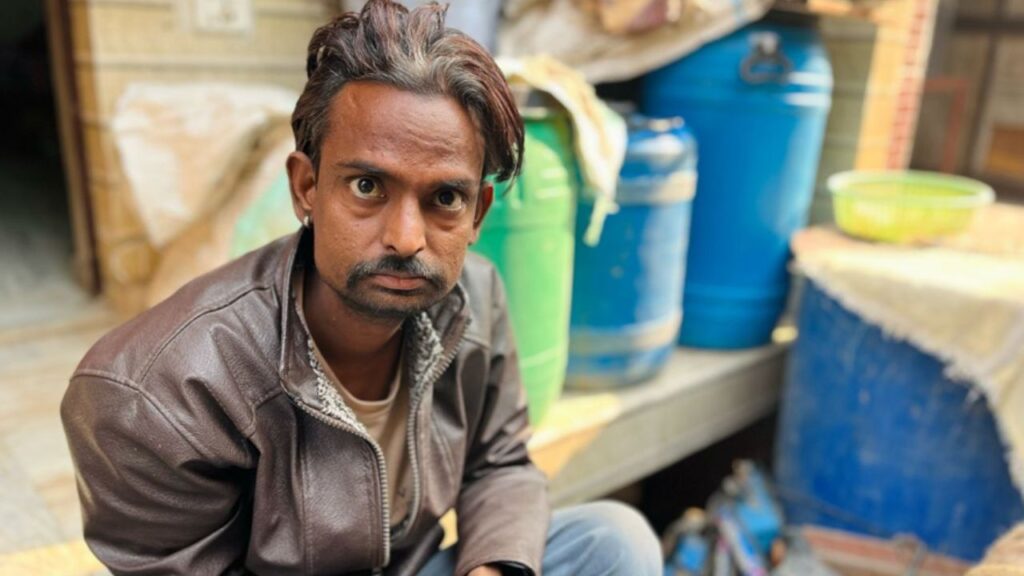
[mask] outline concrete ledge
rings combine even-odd
[[[766,347],[735,352],[718,352],[678,349],[663,373],[656,379],[637,386],[616,391],[596,392],[567,392],[552,409],[533,437],[530,447],[535,463],[551,477],[551,497],[554,505],[565,505],[595,498],[630,484],[726,437],[770,413],[777,405],[780,394],[784,361],[792,335],[783,335],[777,343]]]

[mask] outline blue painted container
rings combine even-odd
[[[799,524],[813,523],[887,538],[900,533],[914,534],[935,551],[974,562],[996,538],[1024,516],[1024,503],[1012,483],[994,420],[984,400],[971,396],[971,385],[946,379],[942,363],[906,343],[892,339],[847,310],[809,281],[802,295],[798,322],[800,335],[792,351],[787,374],[776,451],[776,476],[789,521]]]
[[[813,30],[758,23],[708,45],[689,56],[650,74],[644,82],[643,112],[657,116],[679,115],[685,118],[701,147],[698,171],[701,178],[694,204],[683,309],[687,310],[679,341],[684,345],[726,349],[750,347],[767,343],[786,302],[789,280],[786,268],[790,236],[806,223],[831,97],[831,68],[819,38]]]
[[[580,200],[576,222],[577,246],[574,262],[574,282],[567,384],[578,389],[622,386],[652,377],[666,362],[677,338],[682,315],[681,301],[690,213],[696,178],[696,143],[681,119],[654,119],[635,116],[629,118],[629,142],[617,189],[618,212],[606,220],[598,247],[587,246],[581,241],[594,205],[584,197]]]

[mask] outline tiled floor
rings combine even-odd
[[[73,472],[58,413],[59,405],[68,377],[87,348],[117,321],[115,317],[101,302],[86,302],[69,315],[62,314],[58,321],[0,330],[0,519],[0,574],[81,576],[105,573],[82,542],[79,510]]]
[[[44,575],[81,576],[106,573],[82,542],[79,510],[73,472],[57,410],[70,373],[91,343],[116,322],[114,314],[79,288],[71,275],[71,241],[68,212],[59,160],[46,154],[17,157],[5,154],[0,161],[0,520],[0,575]]]

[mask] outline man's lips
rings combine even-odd
[[[390,274],[373,274],[369,278],[379,286],[390,290],[407,291],[415,290],[423,287],[427,282],[426,278],[418,276],[410,276]]]

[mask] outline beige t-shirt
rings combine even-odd
[[[344,401],[352,410],[359,421],[383,451],[388,480],[388,495],[390,506],[390,525],[395,526],[407,516],[411,491],[406,435],[409,410],[409,391],[403,380],[403,357],[399,358],[397,369],[386,398],[379,401],[364,401],[353,396],[340,382],[313,342],[313,353],[333,386],[341,395]],[[298,306],[302,311],[303,273],[299,270],[293,288]]]
[[[371,437],[377,442],[383,451],[387,470],[391,520],[391,525],[396,525],[403,520],[408,512],[410,493],[408,455],[406,447],[406,435],[409,410],[409,395],[408,386],[402,384],[403,364],[400,357],[397,370],[387,397],[379,401],[363,401],[353,396],[342,386],[337,386],[344,400],[353,411],[358,419],[366,428]],[[332,383],[338,380],[331,374]]]

